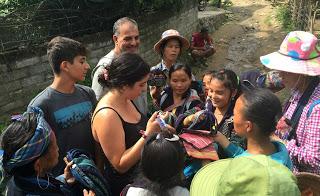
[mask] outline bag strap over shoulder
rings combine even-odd
[[[289,134],[288,139],[289,140],[293,139],[291,138],[296,138],[296,131],[301,115],[304,108],[307,104],[311,95],[316,87],[319,83],[319,78],[315,78],[315,79],[311,81],[307,88],[299,100],[298,104],[294,112],[293,111],[293,115],[290,120],[291,128],[292,128]]]
[[[319,99],[315,101],[310,105],[307,115],[307,119],[311,114],[313,109],[316,105],[320,104],[320,99]]]

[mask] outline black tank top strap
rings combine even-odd
[[[112,110],[118,115],[122,122],[125,122],[118,112],[113,108],[111,107],[102,107],[98,109],[94,114],[92,118],[91,123],[93,122],[94,118],[98,112],[104,109],[111,109]]]
[[[142,114],[138,108],[132,100],[131,101],[131,102],[134,106],[137,111],[141,114]]]

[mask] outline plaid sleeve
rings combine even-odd
[[[320,160],[320,105],[317,105],[313,110],[311,114],[307,119],[305,128],[303,134],[299,137],[298,135],[298,146],[296,140],[291,140],[287,143],[287,147],[291,159],[294,163],[304,167],[307,168],[311,166],[313,170],[319,170]]]

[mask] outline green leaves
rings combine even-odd
[[[288,5],[282,5],[277,8],[276,18],[281,24],[284,30],[288,32],[292,31],[294,29],[294,25],[292,19],[292,14],[290,8],[289,9]]]

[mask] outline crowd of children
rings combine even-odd
[[[243,76],[239,78],[235,72],[229,69],[206,71],[200,83],[197,82],[189,65],[179,62],[178,58],[182,49],[187,49],[191,44],[177,31],[172,29],[165,31],[154,47],[155,52],[161,55],[161,63],[151,68],[137,53],[140,42],[137,22],[125,16],[115,22],[113,40],[116,46],[108,55],[102,58],[93,73],[93,89],[75,83],[84,80],[90,67],[86,61],[87,50],[80,42],[64,37],[55,37],[49,42],[47,50],[49,64],[52,68],[54,76],[53,82],[30,102],[27,112],[20,116],[14,118],[12,123],[1,134],[1,185],[6,195],[121,195],[125,196],[148,195],[170,196],[209,195],[319,195],[320,155],[320,54],[317,37],[309,33],[300,31],[289,32],[277,52],[261,57],[262,64],[271,69],[275,78],[266,78],[267,74],[251,72],[255,77]],[[284,88],[291,88],[292,93],[282,109],[280,101],[273,91]],[[157,110],[147,118],[145,105],[146,93],[148,89]],[[64,159],[70,153],[90,164],[90,169],[75,164],[76,159],[70,160]],[[311,178],[313,183],[303,183]]]

